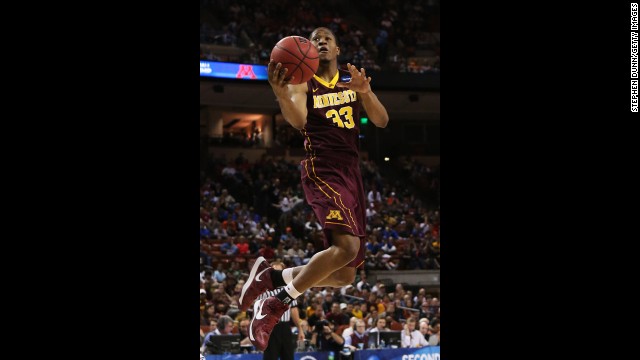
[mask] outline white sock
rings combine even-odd
[[[285,288],[285,290],[293,300],[294,299],[298,298],[301,294],[293,285],[292,282],[288,284],[287,284]]]
[[[282,276],[285,283],[288,284],[292,282],[293,280],[293,268],[287,268],[282,271]]]

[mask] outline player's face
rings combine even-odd
[[[317,48],[319,55],[320,61],[328,61],[338,57],[340,52],[339,47],[337,47],[334,35],[330,31],[326,29],[321,28],[313,32],[310,39],[313,45]]]

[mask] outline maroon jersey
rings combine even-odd
[[[320,161],[326,160],[343,164],[350,166],[358,163],[358,150],[359,128],[358,121],[360,116],[361,104],[357,97],[356,92],[345,88],[335,87],[335,82],[348,80],[351,74],[347,71],[339,70],[329,84],[315,75],[308,83],[307,106],[308,111],[307,122],[302,132],[305,139],[305,149],[309,155],[314,156]]]
[[[357,98],[356,92],[343,88],[335,87],[336,82],[349,81],[350,75],[348,71],[339,70],[331,82],[327,82],[316,76],[307,82],[308,89],[307,96],[307,121],[301,132],[305,139],[304,144],[306,155],[301,164],[302,183],[306,198],[324,229],[326,237],[325,246],[328,247],[332,241],[332,229],[338,229],[360,237],[360,250],[357,257],[348,266],[360,267],[364,260],[365,214],[364,192],[359,164],[359,127],[357,121],[360,115],[361,103]]]

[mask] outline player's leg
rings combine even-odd
[[[355,278],[356,274],[356,268],[347,266],[337,270],[324,279],[319,282],[313,286],[320,287],[341,287],[346,286],[352,284]]]
[[[355,259],[358,254],[360,246],[360,239],[352,234],[338,230],[333,230],[333,241],[331,246],[327,249],[319,252],[314,255],[306,265],[299,267],[300,269],[293,277],[292,283],[294,288],[300,292],[304,292],[311,287],[316,286],[323,280],[331,277],[333,273],[345,266]],[[352,279],[346,284],[351,283],[355,277],[355,270]],[[331,286],[329,285],[318,285],[321,286]],[[343,278],[341,282],[345,283]]]
[[[359,241],[359,249],[356,258],[352,260],[352,262],[330,274],[329,276],[321,280],[313,286],[320,287],[340,287],[352,284],[355,278],[356,270],[358,267],[364,263],[365,243],[364,238],[354,238],[354,241]],[[293,281],[300,273],[303,270],[304,266],[300,266],[292,268],[286,269],[281,272],[274,271],[271,277],[278,279],[281,273],[283,279],[282,284],[287,284]]]
[[[340,287],[352,284],[353,280],[355,277],[356,272],[354,267],[345,266],[333,272],[327,277],[323,279],[313,286],[316,287]],[[284,279],[283,284],[279,285],[283,286],[292,281],[301,272],[305,265],[283,270],[281,275]],[[278,270],[272,270],[271,277],[273,278],[277,277]],[[290,271],[289,275],[286,271]],[[279,286],[274,285],[274,288]]]
[[[358,255],[361,243],[359,238],[340,230],[333,230],[332,245],[327,249],[317,253],[312,257],[308,264],[304,266],[293,281],[287,284],[285,288],[275,296],[256,301],[253,308],[254,312],[249,328],[250,340],[258,350],[264,351],[267,347],[272,330],[284,312],[289,308],[289,304],[306,290],[322,280],[328,277],[337,270],[352,262]],[[266,269],[256,276],[254,283],[261,279],[261,275],[271,273]]]
[[[314,286],[324,286],[341,287],[352,283],[355,277],[355,272],[354,268],[359,266],[364,259],[364,239],[339,230],[329,230],[333,245],[327,249],[315,254],[306,265],[275,271],[263,257],[259,257],[254,264],[250,272],[249,277],[242,289],[239,300],[241,310],[245,311],[254,301],[258,296],[268,290],[289,284],[303,272],[312,262],[316,263],[320,262],[322,266],[314,265],[313,273],[318,275],[310,281],[320,278]],[[343,264],[345,260],[335,261],[335,253],[344,254],[355,250],[357,255],[351,261],[351,263]],[[345,242],[350,245],[348,250],[343,249],[344,245],[335,244],[334,238],[338,238],[339,243]],[[350,253],[344,258],[346,259],[354,255]],[[303,286],[296,283],[293,287]]]

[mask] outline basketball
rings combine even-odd
[[[280,40],[273,48],[271,54],[271,59],[277,64],[278,62],[282,64],[282,67],[288,69],[286,76],[289,80],[293,75],[295,77],[290,84],[298,84],[305,83],[311,79],[318,69],[319,63],[319,56],[316,47],[306,38],[299,36],[289,36]]]

